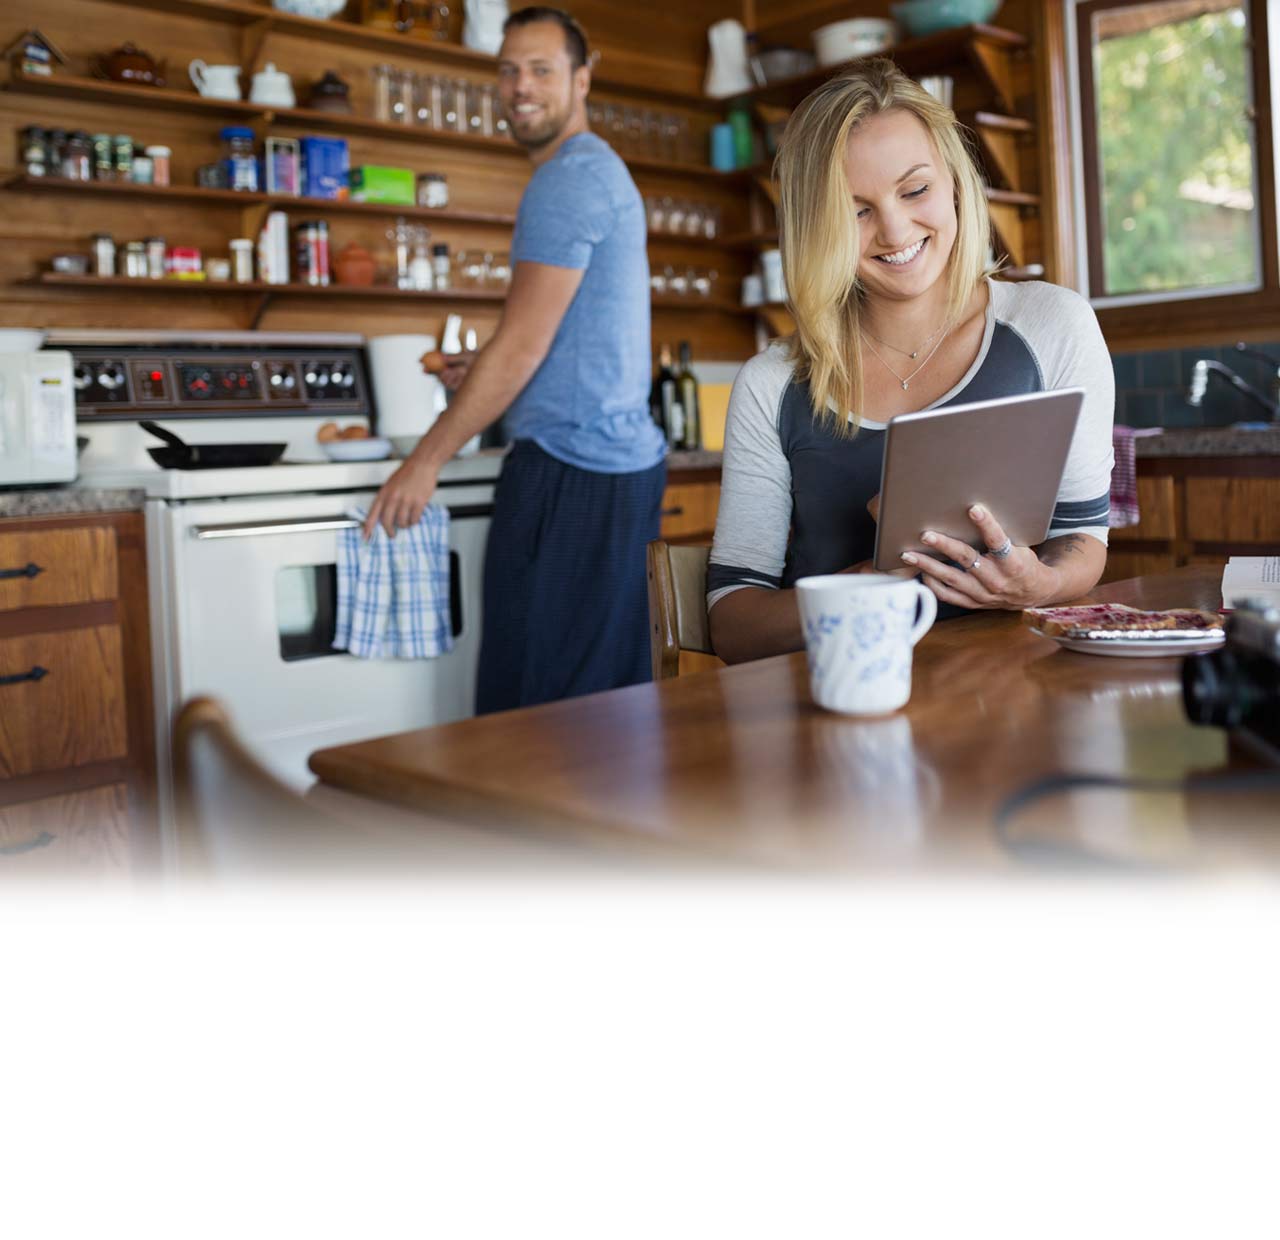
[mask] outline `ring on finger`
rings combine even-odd
[[[1011,539],[1007,537],[999,548],[989,550],[987,554],[996,559],[1004,559],[1011,553],[1013,545]]]
[[[982,562],[981,557],[975,559],[969,567],[968,572],[976,571],[980,566]]]

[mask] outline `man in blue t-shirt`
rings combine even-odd
[[[665,442],[649,413],[650,315],[645,215],[641,198],[622,160],[588,129],[585,106],[591,80],[585,36],[576,21],[563,11],[538,5],[509,16],[499,57],[499,92],[514,137],[528,152],[535,171],[518,210],[512,245],[513,278],[498,332],[473,361],[453,366],[443,377],[457,392],[446,411],[378,494],[364,529],[367,537],[379,522],[390,533],[418,522],[435,489],[440,469],[468,440],[504,414],[512,444],[497,490],[485,566],[483,631],[476,702],[478,714],[559,699],[650,679],[644,546],[658,536],[660,500],[665,486]]]

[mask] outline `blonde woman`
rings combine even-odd
[[[1114,391],[1111,362],[1090,306],[1070,290],[1040,282],[1006,283],[992,280],[987,261],[990,226],[983,186],[954,115],[887,60],[876,60],[825,83],[799,106],[790,121],[777,159],[784,272],[797,332],[746,363],[735,384],[728,415],[720,508],[708,577],[711,636],[717,653],[732,663],[804,647],[792,585],[801,576],[869,568],[886,425],[896,414],[1077,385],[1087,394],[1046,541],[1035,548],[1011,545],[994,514],[975,508],[970,514],[988,551],[979,557],[964,543],[922,530],[922,545],[948,556],[953,565],[925,555],[904,554],[904,571],[918,573],[948,609],[1017,609],[1075,599],[1095,585],[1105,565]]]

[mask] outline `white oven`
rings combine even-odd
[[[256,757],[285,780],[301,788],[310,783],[307,755],[321,747],[464,717],[472,713],[480,634],[481,578],[493,496],[492,481],[442,485],[436,499],[450,509],[450,591],[454,648],[447,655],[421,660],[367,660],[332,649],[337,598],[336,569],[338,530],[356,524],[347,512],[372,501],[373,490],[147,504],[149,565],[154,633],[157,717],[171,724],[174,710],[195,695],[211,695],[228,707],[238,732]],[[169,770],[169,726],[159,726],[160,769]]]

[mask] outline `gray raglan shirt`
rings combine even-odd
[[[795,380],[784,346],[777,343],[745,364],[734,385],[727,417],[720,504],[707,578],[709,608],[733,590],[745,587],[790,588],[799,577],[838,571],[873,556],[876,527],[865,506],[880,488],[885,423],[863,418],[854,437],[838,438],[815,422],[807,384]],[[1071,387],[1082,387],[1086,394],[1060,487],[1048,538],[1083,532],[1107,543],[1115,383],[1110,358],[1091,306],[1074,291],[1043,282],[1008,283],[991,280],[983,341],[973,364],[956,385],[927,408]]]

